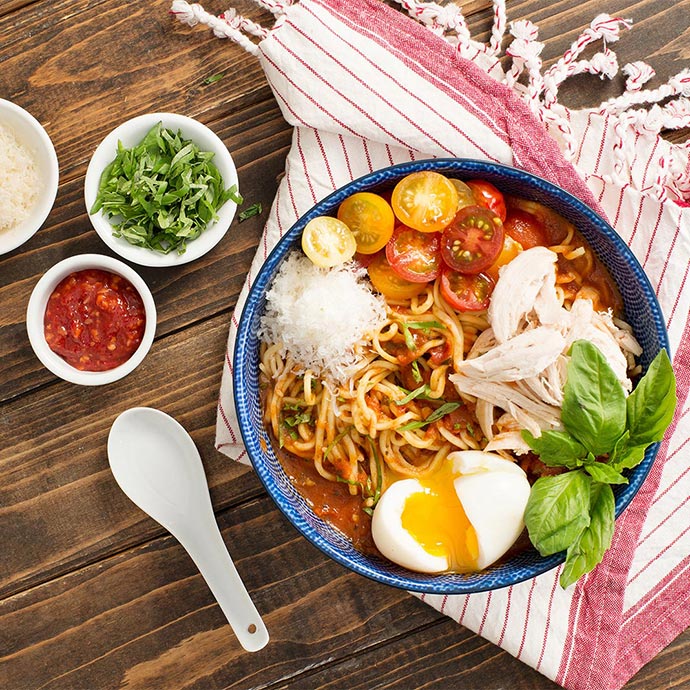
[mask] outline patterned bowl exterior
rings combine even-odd
[[[548,181],[511,167],[468,159],[433,159],[400,164],[366,175],[335,191],[305,214],[283,237],[268,257],[252,287],[239,323],[234,356],[234,380],[236,408],[242,435],[249,457],[266,490],[286,517],[308,540],[341,565],[376,581],[410,591],[437,594],[463,594],[500,588],[523,581],[545,572],[564,561],[564,553],[542,558],[535,549],[528,549],[480,573],[431,575],[412,572],[383,559],[364,555],[356,550],[344,536],[316,515],[294,487],[283,470],[271,446],[269,435],[262,423],[259,390],[259,341],[257,334],[260,319],[264,311],[265,295],[281,263],[291,250],[300,248],[301,233],[307,222],[318,215],[333,215],[341,202],[355,192],[390,189],[402,178],[412,172],[430,170],[461,179],[482,178],[495,184],[504,192],[543,203],[561,214],[577,227],[614,278],[623,298],[625,315],[644,351],[641,362],[644,371],[661,348],[669,348],[663,317],[654,292],[639,263],[627,246],[606,221],[575,197]],[[648,447],[643,462],[629,473],[629,484],[615,487],[617,517],[629,504],[645,479],[657,453],[659,444]]]

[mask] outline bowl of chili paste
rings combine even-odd
[[[32,347],[40,361],[54,374],[67,381],[83,385],[102,385],[124,377],[140,364],[149,349],[154,337],[156,322],[156,311],[152,296],[146,284],[134,270],[118,260],[105,256],[89,254],[71,257],[60,262],[47,271],[38,282],[31,296],[27,310],[27,330]]]

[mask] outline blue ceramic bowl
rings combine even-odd
[[[260,319],[264,311],[265,295],[282,261],[294,249],[299,249],[302,230],[308,221],[319,215],[334,215],[339,204],[355,192],[390,189],[401,179],[410,173],[422,170],[432,170],[461,179],[481,178],[493,183],[506,193],[543,203],[558,212],[577,227],[609,271],[617,284],[624,302],[625,315],[644,351],[641,362],[644,371],[661,348],[669,348],[663,318],[653,290],[639,263],[627,246],[606,221],[575,197],[550,182],[514,168],[470,159],[435,159],[400,164],[366,175],[335,191],[305,214],[285,235],[267,259],[252,287],[240,320],[235,350],[234,380],[236,407],[244,443],[254,467],[269,494],[286,517],[308,540],[341,565],[379,582],[411,591],[438,594],[462,594],[495,589],[520,582],[545,572],[564,561],[564,553],[542,558],[532,547],[480,573],[428,575],[412,572],[381,558],[366,556],[354,549],[349,541],[315,514],[293,486],[276,458],[269,435],[262,423],[259,394],[259,341],[257,334]],[[659,443],[648,447],[644,460],[629,475],[629,484],[616,487],[616,516],[620,514],[630,502],[645,479],[655,458]]]

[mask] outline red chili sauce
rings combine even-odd
[[[45,338],[50,348],[77,369],[88,371],[103,371],[112,369],[126,362],[136,350],[141,342],[145,325],[145,311],[141,297],[129,281],[113,273],[97,269],[87,269],[70,274],[58,284],[48,300],[44,320]]]

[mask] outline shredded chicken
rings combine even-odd
[[[533,311],[539,294],[546,283],[555,285],[555,266],[558,255],[544,247],[535,247],[521,253],[500,270],[499,279],[494,290],[488,312],[488,316],[497,342],[502,343],[514,336],[526,315]]]
[[[560,416],[569,350],[574,340],[585,339],[595,344],[607,360],[627,393],[633,388],[627,372],[641,350],[628,325],[614,320],[610,312],[596,312],[590,299],[576,299],[570,310],[562,308],[556,290],[556,254],[545,247],[535,247],[521,253],[501,270],[488,312],[490,326],[477,339],[467,357],[450,378],[460,394],[476,399],[477,417],[482,430],[489,442],[488,450],[511,450],[519,455],[529,450],[520,433],[523,428],[538,437],[544,429],[561,429]],[[495,412],[505,413],[494,423]]]

